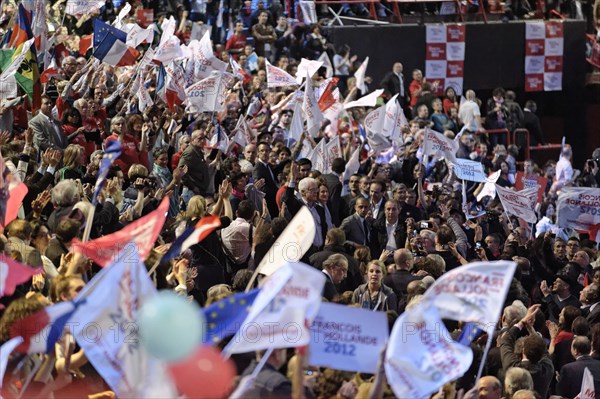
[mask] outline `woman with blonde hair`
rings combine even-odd
[[[210,211],[205,198],[199,195],[193,196],[190,200],[182,222],[187,228],[193,227],[205,216],[210,213],[215,216],[220,216],[221,226],[210,234],[200,242],[192,246],[182,254],[190,261],[189,272],[194,281],[194,289],[190,292],[202,305],[210,287],[220,284],[228,283],[226,275],[226,260],[218,233],[220,229],[230,225],[232,218],[231,206],[228,199],[231,193],[231,186],[227,180],[219,187],[218,199]]]
[[[58,182],[67,179],[82,179],[85,173],[84,166],[86,162],[85,157],[85,151],[83,147],[77,144],[71,144],[64,150],[63,159],[64,168],[60,169],[56,177],[56,182]]]
[[[354,291],[352,298],[352,303],[357,304],[363,308],[372,310],[383,311],[393,310],[397,312],[398,300],[396,295],[391,288],[383,284],[383,279],[386,272],[385,264],[381,261],[377,260],[371,260],[367,266],[367,283],[360,286]]]

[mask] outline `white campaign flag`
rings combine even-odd
[[[327,154],[330,162],[328,162],[329,166],[326,170],[328,171],[324,173],[331,173],[331,161],[336,158],[342,158],[340,139],[338,134],[337,136],[325,144],[325,151]]]
[[[136,93],[138,100],[138,105],[139,111],[143,112],[147,107],[152,105],[153,101],[147,90],[144,85],[143,74],[140,73],[138,76],[138,89]]]
[[[273,244],[258,266],[259,273],[266,275],[271,275],[281,267],[287,261],[299,261],[308,250],[313,243],[316,231],[316,226],[310,210],[303,206],[298,212]]]
[[[192,85],[185,89],[185,93],[189,102],[194,108],[195,112],[221,112],[224,108],[225,95],[228,85],[233,79],[230,74],[213,71],[210,76]]]
[[[325,275],[321,271],[302,263],[288,263],[282,264],[277,272],[270,276],[262,286],[260,291],[240,329],[226,347],[224,353],[229,354],[242,353],[271,348],[282,348],[297,347],[309,344],[311,336],[309,328],[317,314],[321,303],[321,293],[325,283]]]
[[[215,149],[221,150],[225,154],[229,148],[230,144],[229,138],[225,133],[220,125],[217,125],[214,133],[209,142],[209,146]]]
[[[300,0],[299,3],[304,21],[305,24],[317,24],[318,20],[316,10],[316,5],[314,1],[310,0]]]
[[[453,341],[442,320],[443,315],[439,314],[436,308],[422,303],[402,314],[396,321],[391,332],[384,363],[387,380],[396,396],[400,398],[411,398],[418,399],[427,398],[446,383],[462,376],[469,368],[473,359],[473,354],[469,347]]]
[[[296,82],[300,85],[307,75],[311,78],[323,64],[323,62],[318,60],[317,61],[313,61],[303,58],[302,58],[300,63],[297,68],[296,75]]]
[[[307,76],[304,95],[303,106],[303,110],[304,114],[307,124],[307,130],[309,134],[313,137],[317,137],[321,126],[321,123],[323,119],[323,115],[318,106],[318,102],[316,100],[310,77]]]
[[[74,300],[85,297],[85,302],[81,303],[70,320],[74,337],[85,353],[87,358],[119,398],[152,398],[177,397],[177,391],[169,376],[165,364],[149,355],[140,343],[136,323],[140,308],[148,301],[156,295],[156,288],[148,276],[145,265],[138,257],[138,251],[128,248],[115,257],[118,261],[102,269],[83,289]]]
[[[369,57],[366,57],[362,64],[359,67],[356,71],[354,75],[356,79],[356,85],[359,90],[363,93],[366,93],[368,89],[367,88],[365,82],[366,72],[367,66],[368,68]]]
[[[269,61],[265,59],[266,66],[267,84],[267,88],[285,87],[294,86],[298,86],[298,82],[289,74],[283,70],[272,65]]]
[[[325,140],[323,137],[320,142],[315,146],[310,154],[307,158],[311,160],[312,166],[314,170],[325,171],[322,173],[330,173],[326,170],[330,169],[329,165],[330,165],[329,155],[326,148]]]
[[[127,34],[126,44],[131,47],[136,47],[145,42],[148,43],[152,43],[154,36],[154,30],[152,26],[148,26],[145,30],[138,25],[136,23],[134,26]]]
[[[102,8],[105,4],[105,0],[68,0],[65,7],[65,13],[71,15],[78,17],[87,14],[92,14],[96,10]]]
[[[237,143],[244,148],[247,144],[253,143],[255,139],[254,135],[252,131],[249,127],[243,115],[240,115],[238,122],[235,129],[235,133],[232,138],[232,142],[233,141]]]
[[[376,106],[378,98],[383,94],[384,90],[382,89],[378,89],[371,93],[362,97],[358,100],[352,101],[344,105],[344,109],[349,109],[355,107],[372,107]]]
[[[477,201],[481,201],[484,197],[489,196],[493,199],[496,197],[496,193],[495,184],[501,174],[501,170],[497,170],[499,171],[494,172],[487,177],[483,188],[480,192],[476,197]]]
[[[225,62],[219,59],[214,55],[212,43],[210,39],[210,32],[206,31],[199,43],[199,54],[196,55],[196,63],[200,62],[200,71],[207,75],[214,71],[222,72],[226,71],[228,64]]]
[[[455,155],[459,147],[458,143],[453,140],[448,138],[441,133],[435,131],[428,128],[425,128],[424,134],[423,149],[424,154],[428,156],[437,155],[439,157],[443,157],[451,162],[455,162]],[[423,162],[427,162],[424,155]]]
[[[531,200],[527,193],[516,192],[506,188],[496,185],[496,191],[499,197],[505,212],[509,213],[518,217],[529,223],[537,223],[537,217],[534,210],[533,211],[534,204],[531,203]],[[537,195],[537,189],[536,191],[536,197]]]
[[[288,139],[291,139],[295,141],[299,141],[303,131],[304,124],[303,122],[302,109],[302,102],[296,101],[293,112],[289,133]]]
[[[595,393],[594,377],[588,367],[585,367],[582,382],[581,389],[580,393],[573,399],[595,399],[596,396]]]
[[[597,234],[595,241],[600,240],[600,191],[598,188],[578,187],[565,187],[561,189],[557,202],[557,225],[563,228],[571,228],[581,230],[587,230]]]
[[[476,323],[489,334],[493,333],[501,312],[505,298],[516,268],[516,263],[507,261],[498,261],[494,262],[476,262],[461,266],[445,273],[426,291],[423,297],[423,302],[438,308],[441,319],[442,318]]]
[[[334,73],[334,69],[330,59],[326,51],[325,50],[317,60],[323,63],[323,66],[325,66],[327,71],[326,74],[326,78],[330,78],[333,77]]]
[[[118,29],[122,29],[122,20],[128,15],[131,10],[131,5],[128,3],[126,3],[121,10],[113,23],[113,26]]]
[[[392,143],[388,139],[382,132],[385,119],[386,110],[385,107],[379,107],[369,113],[364,120],[364,124],[366,131],[366,135],[368,143],[371,149],[377,154],[391,147]]]
[[[343,175],[343,179],[344,187],[346,186],[346,182],[348,182],[353,174],[357,173],[360,167],[360,157],[361,147],[357,147],[352,154],[349,159],[346,165],[346,168]]]
[[[183,54],[179,39],[175,36],[171,36],[171,37],[160,43],[156,49],[154,55],[154,60],[157,60],[166,65],[170,63],[177,58],[181,58]],[[163,32],[162,38],[165,37]]]
[[[384,106],[385,110],[381,133],[385,137],[389,138],[391,140],[397,145],[401,145],[403,142],[402,134],[401,130],[403,126],[407,126],[408,122],[405,116],[402,108],[396,99],[399,94],[395,94]]]

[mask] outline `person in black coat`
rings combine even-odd
[[[523,127],[529,131],[530,135],[530,144],[533,145],[538,144],[545,145],[546,143],[544,139],[540,121],[538,117],[535,113],[537,111],[537,107],[536,103],[532,100],[528,100],[525,104],[523,111]]]
[[[348,262],[343,254],[333,254],[326,259],[323,263],[323,272],[326,276],[326,281],[322,293],[322,297],[326,298],[330,302],[334,300],[339,294],[336,288],[346,276],[348,272]]]
[[[404,248],[394,251],[394,271],[384,277],[384,284],[392,288],[399,299],[401,299],[407,295],[407,288],[409,283],[416,280],[420,280],[421,278],[412,274],[410,271],[413,265],[413,257],[410,251]]]
[[[278,216],[279,212],[276,201],[276,196],[278,189],[277,179],[275,173],[268,162],[269,156],[271,149],[269,144],[264,142],[258,143],[257,150],[258,154],[256,163],[253,172],[253,177],[255,181],[262,179],[264,179],[265,183],[263,190],[267,201],[267,206],[271,217]]]
[[[407,105],[408,101],[408,90],[406,90],[405,82],[403,73],[403,66],[399,61],[393,64],[392,71],[388,72],[384,77],[380,84],[381,88],[385,89],[385,92],[390,98],[397,94],[398,94],[397,100],[403,109]]]
[[[342,185],[341,181],[346,165],[344,158],[335,158],[332,162],[332,173],[322,175],[323,178],[329,191],[329,198],[328,203],[331,213],[332,223],[338,227],[345,216],[341,204],[341,197]]]
[[[585,369],[587,368],[592,374],[594,382],[595,398],[600,399],[600,360],[593,359],[590,355],[591,349],[591,344],[589,339],[584,336],[578,336],[573,339],[571,348],[571,352],[576,361],[562,366],[556,388],[556,394],[568,398],[574,398],[580,393]]]
[[[348,291],[353,291],[364,282],[359,267],[357,260],[349,254],[344,246],[346,239],[344,231],[339,228],[332,228],[327,233],[325,243],[323,250],[312,254],[309,259],[311,265],[318,269],[324,269],[324,263],[331,255],[340,254],[344,256],[347,261],[348,271],[346,277],[338,284],[337,288],[338,292],[342,293]]]

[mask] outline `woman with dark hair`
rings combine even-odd
[[[548,350],[553,360],[555,370],[560,370],[562,366],[575,360],[571,354],[571,346],[574,336],[572,331],[574,322],[575,319],[581,316],[581,310],[573,306],[565,306],[561,311],[559,315],[559,323],[557,324],[551,321],[546,321],[546,325],[550,333],[551,340],[550,345]]]
[[[66,110],[63,114],[62,122],[63,132],[67,137],[69,144],[78,144],[84,148],[85,159],[88,160],[93,152],[96,150],[96,144],[92,141],[88,141],[85,134],[86,130],[83,124],[81,116],[79,112],[76,108],[73,107]]]
[[[444,113],[450,116],[451,112],[451,108],[455,107],[458,111],[459,108],[458,97],[454,88],[450,86],[445,89],[444,99],[443,100],[443,105]]]
[[[512,187],[513,184],[510,182],[508,174],[509,172],[509,165],[503,158],[499,158],[493,165],[493,170],[496,171],[500,170],[501,172],[496,184],[502,187]]]

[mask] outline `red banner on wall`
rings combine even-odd
[[[562,90],[563,56],[564,52],[564,33],[562,21],[554,20],[556,21],[539,21],[526,23],[525,52],[525,91],[558,91]]]

